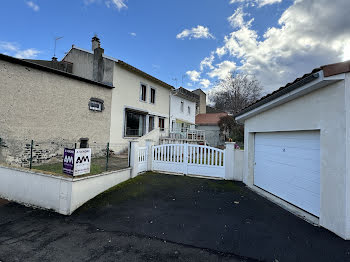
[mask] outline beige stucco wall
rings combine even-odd
[[[113,100],[111,116],[111,121],[110,138],[112,143],[126,143],[131,139],[124,138],[125,108],[129,108],[141,110],[157,116],[160,116],[165,118],[165,128],[169,128],[169,98],[171,90],[149,80],[137,74],[130,72],[119,65],[115,64],[113,83],[115,87],[113,91]],[[147,85],[147,102],[140,101],[140,86],[142,83]],[[150,104],[150,87],[156,88],[156,99],[155,104]],[[155,117],[155,127],[158,128],[158,117]]]
[[[350,237],[347,231],[350,215],[346,215],[347,205],[349,197],[346,195],[347,189],[345,181],[349,181],[348,177],[347,162],[349,162],[349,154],[347,150],[346,140],[347,136],[346,126],[349,121],[349,112],[346,107],[350,98],[348,85],[345,93],[345,81],[339,81],[301,97],[276,107],[250,118],[245,121],[245,157],[243,181],[249,186],[253,188],[254,168],[254,133],[259,132],[288,131],[301,130],[320,130],[321,162],[320,176],[321,190],[321,198],[320,202],[321,210],[319,221],[320,225],[345,238]]]
[[[93,60],[94,56],[92,51],[92,53],[83,51],[75,48],[72,48],[67,54],[64,58],[63,61],[65,61],[73,63],[73,74],[89,79],[93,79]],[[114,64],[115,62],[110,60],[110,59],[105,58],[103,59],[104,65],[104,74],[102,82],[106,83],[111,85],[113,82],[113,74]]]
[[[67,77],[3,61],[0,61],[0,94],[1,99],[0,108],[0,137],[23,140],[26,139],[32,139],[36,141],[60,141],[63,139],[67,141],[76,141],[83,137],[87,137],[93,142],[105,143],[109,141],[109,136],[111,101],[112,90],[107,88],[84,82]],[[93,112],[88,109],[88,104],[91,97],[98,98],[104,100],[105,108],[103,112]]]

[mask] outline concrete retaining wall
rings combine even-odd
[[[70,207],[71,213],[89,200],[112,187],[126,181],[131,178],[131,168],[127,168],[127,169],[116,171],[111,172],[83,178],[75,178],[72,184],[71,205]]]
[[[0,166],[0,197],[23,204],[46,209],[50,209],[64,215],[70,215],[78,208],[89,200],[108,189],[131,178],[131,168],[110,172],[88,177],[80,178],[69,178],[45,174],[31,171]]]

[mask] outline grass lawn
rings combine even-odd
[[[38,170],[44,171],[57,174],[64,174],[63,171],[63,163],[52,163],[50,164],[45,164],[38,166],[33,166],[33,169]],[[105,171],[105,166],[100,166],[102,165],[98,164],[91,163],[90,174],[90,175],[99,174]]]
[[[67,175],[63,173],[63,162],[59,162],[57,163],[42,164],[37,166],[33,166],[33,169],[52,173],[60,175]],[[98,158],[92,158],[91,163],[90,173],[85,175],[94,175],[106,172],[106,158],[104,157],[100,157]],[[109,160],[108,167],[108,171],[111,171],[123,169],[128,167],[129,166],[127,158],[123,158],[111,157]]]

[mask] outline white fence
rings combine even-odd
[[[138,158],[137,156],[138,162],[138,172],[143,172],[147,171],[148,157],[147,147],[139,147],[138,150]]]
[[[153,146],[152,151],[152,170],[157,171],[177,173],[205,176],[214,177],[225,178],[225,151],[215,148],[206,146],[186,144],[164,144],[166,145]]]
[[[239,150],[235,150],[235,143],[226,142],[226,149],[222,150],[208,146],[188,144],[166,144],[154,146],[154,142],[150,140],[146,140],[146,147],[138,147],[138,141],[131,141],[131,149],[130,164],[132,168],[132,177],[136,177],[139,173],[147,171],[157,171],[161,172],[194,175],[217,178],[222,178],[228,180],[233,180],[242,181],[243,167],[243,151]]]

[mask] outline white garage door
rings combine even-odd
[[[255,185],[318,217],[320,212],[320,133],[317,131],[299,131],[297,132],[281,132],[259,133],[255,133],[255,159],[254,182]]]

